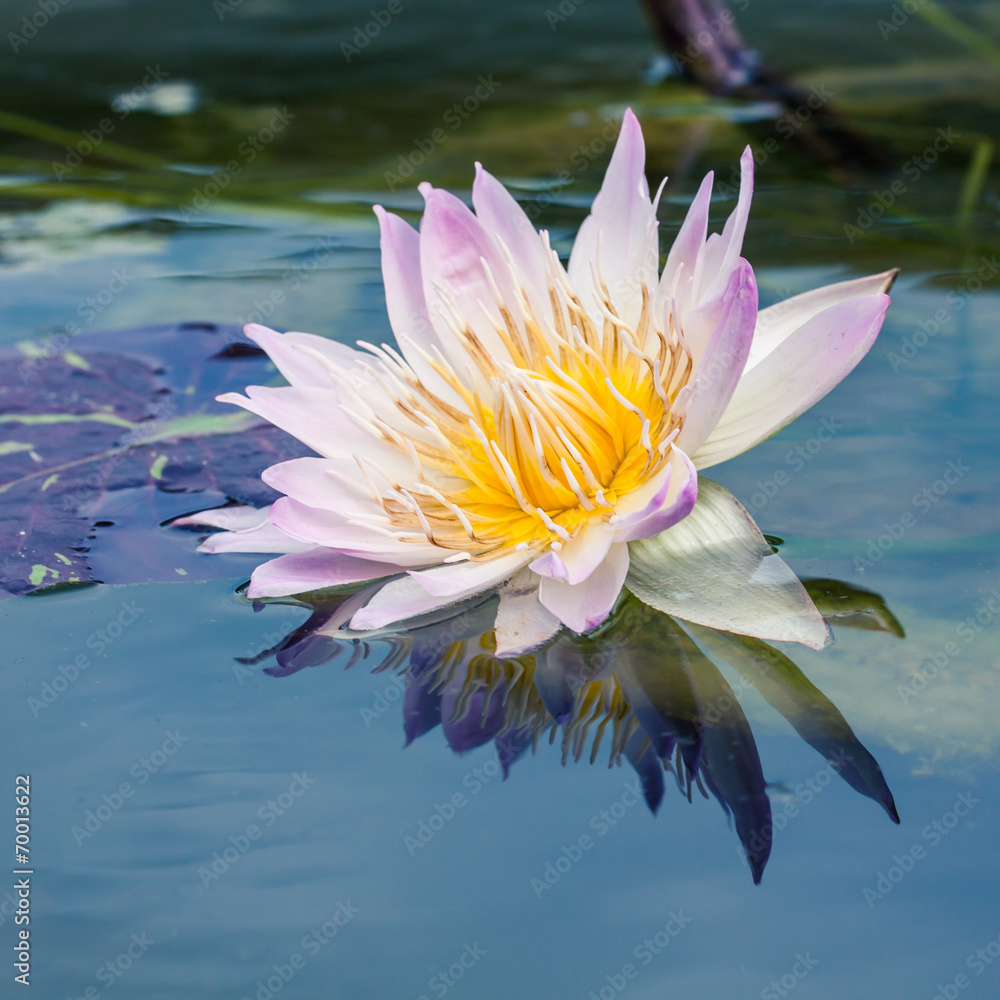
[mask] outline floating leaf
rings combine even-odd
[[[71,350],[58,351],[53,345],[22,343],[0,352],[0,488],[0,598],[59,585],[102,581],[111,583],[206,578],[235,575],[252,567],[252,558],[229,557],[219,562],[197,556],[189,535],[161,531],[158,524],[183,514],[232,501],[262,505],[276,496],[258,477],[267,465],[305,453],[303,445],[258,418],[214,401],[217,394],[276,379],[272,363],[235,328],[202,323],[158,326],[79,337]]]
[[[901,638],[906,637],[902,625],[887,607],[883,598],[878,594],[838,580],[823,578],[802,579],[803,585],[823,616],[831,625],[888,632]]]

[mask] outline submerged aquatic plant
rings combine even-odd
[[[202,550],[281,553],[252,573],[250,597],[274,597],[389,577],[352,616],[353,629],[373,629],[426,613],[500,586],[494,626],[498,655],[511,656],[539,646],[565,625],[581,635],[602,625],[625,587],[647,604],[691,621],[755,636],[824,645],[829,630],[806,593],[735,498],[697,472],[741,453],[777,431],[832,389],[865,355],[883,324],[893,272],[826,286],[759,312],[754,271],[740,253],[752,194],[753,155],[744,152],[739,199],[721,234],[706,235],[713,175],[704,178],[660,273],[655,198],[651,199],[644,173],[645,150],[639,123],[629,110],[601,189],[574,243],[567,268],[504,187],[480,167],[472,190],[474,213],[453,195],[424,183],[425,209],[419,231],[378,207],[387,308],[399,348],[359,343],[360,351],[317,336],[246,327],[291,385],[220,396],[269,420],[319,453],[272,466],[262,479],[284,495],[266,509],[223,507],[182,521],[226,529],[203,542]]]

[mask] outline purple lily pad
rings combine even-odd
[[[23,344],[0,351],[0,590],[0,597],[32,593],[55,585],[223,578],[250,572],[257,557],[206,558],[195,553],[194,532],[164,532],[159,525],[185,513],[233,502],[265,505],[277,495],[258,478],[266,466],[308,453],[301,443],[253,415],[214,400],[217,394],[277,380],[273,364],[235,327],[189,322],[86,335],[61,352],[43,344]]]

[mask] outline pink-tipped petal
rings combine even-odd
[[[253,572],[247,594],[248,598],[280,597],[377,579],[401,572],[400,567],[381,562],[362,560],[325,548],[314,548],[305,552],[283,555],[262,564]]]
[[[553,315],[546,280],[546,255],[541,238],[522,208],[502,184],[477,163],[472,198],[476,215],[486,228],[509,252],[517,269],[520,283],[524,289],[536,321],[540,324]]]
[[[890,301],[887,295],[879,293],[838,303],[808,320],[754,367],[745,371],[727,409],[713,431],[693,456],[696,467],[703,469],[740,454],[776,432],[823,397],[857,365],[875,341]]]
[[[409,459],[351,420],[341,405],[339,394],[333,390],[310,387],[272,387],[248,386],[245,397],[233,392],[216,397],[221,401],[241,406],[289,433],[323,456],[354,466],[353,455],[358,454],[372,461],[389,476],[399,480],[412,473],[412,464]]]
[[[605,620],[614,606],[622,589],[629,566],[628,546],[622,544],[613,544],[601,565],[588,577],[578,584],[570,584],[542,576],[539,588],[539,598],[541,603],[562,622],[574,631],[582,634],[593,630]]]
[[[754,161],[752,151],[748,145],[741,157],[741,179],[737,205],[728,219],[721,235],[709,239],[704,250],[703,272],[701,276],[702,299],[711,299],[720,294],[728,281],[730,272],[736,265],[742,251],[742,245],[749,216],[754,184]]]
[[[602,522],[584,526],[576,536],[564,544],[559,552],[550,550],[530,563],[530,569],[538,575],[571,584],[579,583],[591,575],[604,560],[613,542],[617,537],[615,531]]]
[[[309,507],[289,497],[281,497],[271,507],[271,520],[277,528],[300,541],[336,549],[346,554],[376,561],[394,563],[409,568],[438,564],[452,552],[418,540],[402,542],[366,524],[354,523],[337,512]]]
[[[421,270],[419,233],[401,218],[379,206],[373,206],[379,222],[382,270],[388,316],[402,355],[424,384],[451,405],[462,407],[462,401],[434,369],[428,358],[435,358],[442,349],[442,342],[429,314]]]
[[[711,200],[714,174],[710,171],[702,181],[668,254],[659,285],[659,303],[668,298],[680,298],[683,305],[685,298],[682,294],[681,282],[692,281],[696,284],[699,278],[699,262],[705,245]]]
[[[674,447],[671,451],[671,461],[664,474],[657,480],[659,487],[644,506],[629,514],[616,523],[615,542],[629,542],[663,532],[689,515],[697,500],[698,490],[698,477],[693,463],[681,449]]]
[[[426,202],[420,228],[420,256],[423,285],[430,316],[450,360],[458,363],[458,370],[464,374],[469,358],[467,351],[457,338],[449,321],[453,306],[461,320],[468,325],[493,357],[510,361],[509,351],[495,331],[495,324],[504,325],[490,281],[491,276],[505,304],[517,314],[518,310],[509,270],[496,243],[483,225],[461,200],[448,192],[423,183],[419,188]]]
[[[434,345],[440,345],[428,312],[421,272],[419,232],[398,216],[385,211],[381,206],[375,206],[374,210],[380,226],[380,242],[383,279],[388,317],[397,339],[411,341],[427,349]]]
[[[209,509],[176,519],[171,522],[172,527],[209,526],[231,531],[249,530],[269,523],[269,507],[258,508],[241,505]]]
[[[198,547],[199,552],[214,554],[227,552],[270,553],[286,553],[303,551],[311,547],[276,528],[270,521],[270,507],[256,508],[246,506],[235,506],[208,510],[174,520],[170,526],[179,527],[209,526],[224,529],[207,537]]]
[[[808,321],[829,307],[848,300],[883,293],[888,293],[898,273],[898,268],[873,275],[829,284],[789,298],[759,311],[747,366],[749,370],[764,359],[788,337]]]
[[[381,506],[376,503],[367,484],[362,480],[357,466],[322,458],[303,457],[271,466],[262,473],[261,479],[274,489],[310,507],[335,511],[341,519],[362,516],[380,516],[383,512]],[[347,473],[351,474],[348,482],[343,481]],[[350,484],[357,481],[357,487]]]
[[[593,203],[591,213],[581,226],[573,246],[568,268],[569,278],[583,305],[601,327],[603,318],[595,303],[594,263],[598,262],[612,300],[619,314],[632,326],[637,322],[641,308],[643,287],[655,288],[658,278],[657,222],[645,175],[645,150],[641,127],[630,108],[625,113],[618,139],[601,188]]]
[[[337,384],[330,371],[331,367],[341,371],[346,377],[355,372],[362,357],[356,350],[325,338],[303,333],[290,333],[282,334],[260,324],[247,324],[244,328],[245,334],[266,352],[271,360],[290,384],[299,386],[332,389],[336,388]],[[323,364],[316,359],[318,353],[328,364]]]
[[[685,328],[703,326],[707,332],[697,339],[706,346],[699,356],[694,356],[695,367],[689,386],[689,394],[684,401],[684,423],[676,444],[688,454],[694,454],[719,421],[732,399],[745,367],[753,339],[758,303],[758,295],[755,277],[749,262],[740,258],[720,299],[702,307],[685,320]]]

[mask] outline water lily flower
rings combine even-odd
[[[222,396],[296,436],[318,454],[269,467],[262,479],[283,495],[268,509],[222,508],[186,520],[226,529],[203,542],[203,550],[281,553],[252,573],[249,597],[279,596],[390,577],[350,619],[353,629],[377,629],[500,587],[495,627],[498,655],[514,655],[547,641],[563,626],[586,634],[606,620],[624,587],[659,610],[711,627],[823,646],[829,631],[808,596],[735,498],[697,472],[737,455],[768,437],[820,399],[854,368],[875,341],[888,305],[892,272],[822,287],[759,312],[755,273],[740,253],[751,202],[754,160],[749,148],[742,154],[739,199],[721,233],[707,234],[713,175],[705,177],[659,273],[657,206],[644,175],[645,148],[639,122],[628,110],[603,185],[575,241],[567,267],[503,186],[477,164],[471,210],[451,193],[422,184],[425,207],[419,231],[377,206],[387,310],[398,347],[360,343],[357,350],[318,336],[245,327],[290,384]]]

